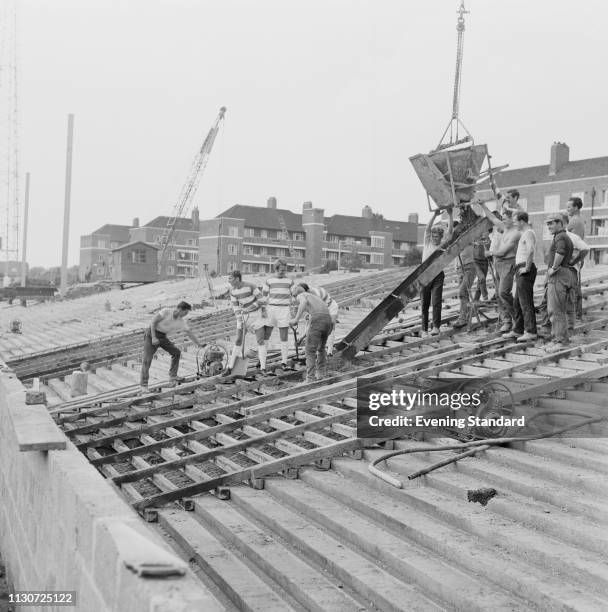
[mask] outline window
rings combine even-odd
[[[521,207],[524,211],[527,211],[527,198],[521,198],[521,196],[518,200],[518,202]]]
[[[266,256],[268,253],[267,249],[266,247],[262,247],[261,249],[260,247],[260,255]]]
[[[233,255],[237,255],[238,253],[238,245],[234,244],[229,244],[228,247],[228,254]]]
[[[253,228],[244,228],[244,237],[254,237],[254,232]]]
[[[336,235],[328,235],[327,238],[328,241],[333,243],[337,243],[339,240],[338,236]]]
[[[110,244],[110,248],[113,249],[114,249],[120,246],[120,243],[118,242],[111,242]]]
[[[304,237],[302,233],[298,232],[293,232],[293,240],[296,241],[300,241],[304,240]]]
[[[373,247],[380,248],[384,248],[385,244],[385,237],[381,236],[371,236],[371,246]]]
[[[553,238],[553,236],[549,231],[548,227],[546,223],[543,223],[543,240],[552,240]]]
[[[253,247],[249,246],[244,246],[243,249],[243,255],[252,255],[254,254],[254,250]]]
[[[98,256],[98,260],[99,262],[103,262],[104,260],[104,255],[100,254]]]
[[[251,264],[247,263],[245,263],[244,265],[243,263],[242,271],[245,273],[251,273],[252,269],[252,268]]]
[[[332,252],[327,252],[327,259],[337,261],[338,259],[338,254],[337,252],[331,251]]]
[[[544,196],[544,212],[559,212],[560,208],[560,194],[552,194]]]
[[[384,254],[380,253],[372,253],[371,256],[371,263],[374,264],[379,264],[383,265],[384,263]]]
[[[194,239],[188,239],[187,242],[187,246],[195,246],[196,244],[196,240]]]
[[[174,266],[168,266],[167,269],[167,275],[171,276],[175,274],[175,270]]]
[[[146,251],[144,250],[135,250],[131,251],[131,260],[133,264],[145,264],[146,262]]]
[[[98,240],[97,243],[97,247],[102,249],[106,249],[107,247],[107,242],[104,240]]]
[[[265,238],[267,238],[268,234],[267,230],[263,229],[260,232],[260,237]]]
[[[229,226],[228,231],[228,235],[231,237],[238,237],[239,235],[238,230],[238,226]]]

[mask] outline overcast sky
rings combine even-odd
[[[79,237],[106,223],[130,224],[136,215],[144,223],[159,215],[170,214],[194,157],[222,105],[229,108],[196,198],[203,219],[212,217],[234,204],[264,205],[268,196],[277,196],[279,206],[299,212],[305,200],[330,213],[359,214],[364,204],[392,219],[407,219],[407,213],[419,212],[426,221],[426,198],[407,158],[435,147],[451,115],[458,0],[19,0],[19,54],[21,194],[26,170],[31,173],[30,224],[28,258],[30,265],[59,265],[61,254],[67,113],[75,113],[70,264],[79,262]],[[606,83],[608,4],[605,0],[468,0],[460,117],[478,143],[487,142],[495,165],[506,163],[513,167],[548,163],[551,142],[558,140],[570,145],[572,159],[608,155],[605,139],[608,90]]]

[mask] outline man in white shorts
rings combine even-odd
[[[302,281],[298,283],[298,286],[303,287],[304,291],[321,298],[328,308],[332,323],[332,329],[327,341],[327,355],[331,356],[333,354],[335,330],[339,309],[339,305],[331,296],[327,290],[322,287],[313,287]]]
[[[231,286],[230,297],[231,303],[237,322],[237,337],[227,367],[221,375],[229,376],[237,358],[241,354],[244,334],[243,329],[245,328],[254,332],[257,340],[261,374],[266,374],[266,366],[267,348],[265,343],[266,327],[268,320],[266,309],[261,293],[255,284],[242,281],[241,271],[235,270],[229,274],[229,282]]]
[[[273,327],[279,327],[282,366],[286,367],[288,359],[288,345],[289,322],[291,318],[291,309],[292,300],[291,291],[294,284],[292,279],[286,277],[287,265],[285,261],[278,259],[273,266],[275,275],[267,279],[264,284],[262,291],[264,297],[267,301],[268,305],[268,318],[266,336],[266,340],[270,339]]]

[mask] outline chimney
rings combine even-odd
[[[418,224],[419,222],[419,218],[418,213],[408,214],[408,222],[411,223]]]
[[[198,231],[199,229],[200,224],[199,211],[198,207],[194,207],[191,214],[192,224],[194,230]]]
[[[372,217],[372,210],[370,206],[369,205],[365,205],[362,210],[362,217],[366,219],[371,219]]]
[[[565,164],[569,162],[569,148],[567,144],[559,142],[554,142],[551,148],[549,176],[555,176]]]
[[[267,208],[272,209],[276,209],[277,207],[277,199],[274,197],[269,197],[267,200]]]
[[[132,226],[135,228],[138,228],[139,226],[139,218],[137,217],[136,216],[133,220]]]
[[[313,207],[312,202],[308,201],[306,202],[304,202],[303,205],[302,209],[303,211],[307,210],[311,210]]]

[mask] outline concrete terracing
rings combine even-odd
[[[79,610],[338,610],[603,610],[608,608],[607,535],[608,465],[603,458],[608,448],[605,439],[579,438],[540,440],[516,447],[491,449],[409,482],[406,476],[454,454],[450,451],[410,454],[379,464],[382,469],[403,480],[399,490],[370,474],[366,464],[391,448],[367,448],[318,460],[250,480],[250,487],[231,481],[231,489],[202,494],[157,508],[158,523],[146,525],[65,436],[65,450],[18,452],[19,414],[30,414],[33,430],[54,425],[42,405],[28,410],[24,404],[25,390],[10,371],[0,373],[0,487],[0,547],[12,586],[18,589],[68,589],[79,591]],[[169,396],[112,406],[94,398],[101,392],[119,391],[137,380],[138,361],[126,343],[127,360],[111,359],[90,374],[90,389],[81,406],[62,412],[56,408],[69,399],[69,380],[50,377],[46,381],[50,412],[65,417],[64,427],[76,443],[117,432],[118,438],[87,449],[89,458],[105,459],[111,453],[137,454],[137,446],[189,435],[192,446],[163,444],[154,461],[179,462],[191,453],[227,448],[218,465],[233,465],[238,459],[231,443],[249,444],[246,436],[271,435],[288,455],[298,441],[287,432],[301,419],[307,448],[338,441],[351,449],[352,421],[340,420],[340,413],[352,408],[352,379],[349,373],[311,390],[289,378],[269,391],[263,383],[218,391],[213,380],[187,392],[174,407]],[[408,312],[371,343],[362,359],[382,375],[405,371],[442,375],[494,377],[562,389],[558,397],[542,396],[540,407],[577,409],[603,415],[606,382],[585,383],[585,372],[605,373],[608,361],[608,323],[603,317],[605,269],[584,270],[594,281],[586,287],[587,326],[578,327],[575,338],[585,351],[545,357],[539,345],[510,346],[492,334],[443,334],[438,339],[415,340],[417,312]],[[355,304],[358,298],[377,300],[371,276],[334,288],[351,310],[341,310],[343,332],[364,315]],[[135,572],[145,562],[187,572],[181,577],[140,579]],[[92,302],[54,304],[56,322],[76,311],[85,321]],[[180,486],[170,470],[151,474],[149,480],[169,492]],[[467,501],[467,491],[493,487],[498,493],[484,506]],[[153,454],[142,452],[132,458],[132,469],[151,469]],[[161,380],[168,364],[160,355],[152,371]],[[194,352],[184,353],[184,373],[195,368]],[[202,466],[193,464],[183,469],[196,483]],[[397,440],[394,447],[408,450],[420,444],[411,440]],[[253,448],[249,459],[270,453],[271,447]],[[452,284],[451,308],[443,314],[452,319],[457,311]],[[321,416],[332,422],[328,429],[314,428]],[[216,315],[219,326],[233,323],[225,313]],[[106,464],[103,474],[121,477],[121,472]],[[180,422],[163,428],[163,420],[179,416]],[[265,401],[275,414],[264,422]],[[36,307],[21,310],[35,322]],[[283,439],[273,434],[273,427],[286,430]],[[100,312],[107,296],[95,296]],[[31,349],[25,344],[14,348],[23,354]],[[168,305],[182,296],[175,294],[166,299]],[[240,430],[238,420],[249,419]]]

